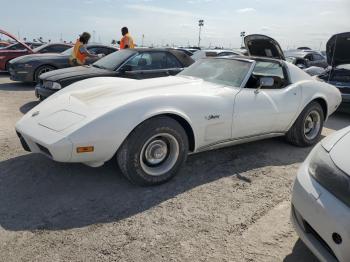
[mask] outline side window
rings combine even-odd
[[[140,53],[135,56],[126,63],[125,65],[131,67],[131,71],[152,69],[151,68],[152,60],[150,53],[144,52],[145,53]]]
[[[305,59],[308,59],[310,61],[314,61],[313,56],[310,54],[309,54],[305,56]]]
[[[109,48],[103,48],[104,50],[103,51],[105,55],[111,54],[112,53],[116,51],[115,49]]]
[[[284,73],[282,65],[276,62],[258,61],[257,61],[254,69],[250,78],[247,83],[246,88],[252,88],[256,89],[258,87],[259,83],[259,79],[262,77],[272,77],[274,80],[274,85],[271,87],[266,87],[268,88],[260,87],[263,89],[280,89],[284,87],[285,87],[286,81],[287,83]]]
[[[317,54],[313,54],[314,59],[315,61],[319,60],[323,60],[324,59],[321,55]]]
[[[170,53],[167,53],[166,62],[166,69],[175,68],[180,68],[184,67],[182,65],[174,55]]]
[[[223,53],[219,53],[218,56],[228,56],[235,55],[235,53],[229,52],[221,52]]]
[[[90,53],[95,54],[97,54],[99,48],[97,47],[87,47],[87,49]]]

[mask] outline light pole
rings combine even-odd
[[[144,37],[145,37],[143,33],[142,35],[142,43],[141,45],[143,48],[144,44]]]
[[[244,46],[244,38],[246,33],[247,32],[243,31],[240,33],[240,37],[242,38],[241,48],[245,47]]]
[[[202,19],[198,21],[199,25],[199,36],[198,43],[198,47],[200,47],[201,37],[201,30],[204,25],[204,19],[203,21]]]

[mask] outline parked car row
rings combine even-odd
[[[346,128],[328,137],[319,143],[324,122],[346,101],[347,88],[339,85],[342,80],[347,84],[349,68],[343,65],[349,63],[349,33],[335,35],[327,42],[327,61],[331,61],[329,68],[316,77],[307,74],[296,62],[290,63],[277,41],[264,35],[248,35],[244,39],[247,54],[224,50],[201,50],[190,56],[180,49],[131,49],[114,51],[90,65],[74,67],[57,62],[56,67],[36,76],[37,69],[48,65],[51,60],[67,58],[72,50],[56,55],[37,55],[20,58],[10,62],[11,78],[23,81],[37,81],[36,94],[40,99],[46,99],[27,113],[16,125],[16,131],[24,149],[31,152],[40,153],[58,162],[81,163],[97,168],[109,160],[117,162],[123,175],[133,183],[144,186],[161,184],[173,178],[184,164],[188,155],[227,146],[273,137],[284,136],[287,141],[296,146],[304,147],[316,145],[300,168],[293,190],[291,219],[299,236],[321,261],[349,261],[350,227],[349,221],[350,209],[350,168],[346,153],[350,145],[350,129]],[[313,51],[304,48],[297,51],[307,55],[316,55]],[[27,70],[24,77],[19,79],[21,70]]]

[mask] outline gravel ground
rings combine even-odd
[[[161,187],[143,188],[132,185],[122,177],[113,162],[99,168],[90,168],[83,165],[56,163],[40,155],[26,153],[21,147],[14,131],[14,124],[24,113],[37,104],[32,85],[11,82],[6,74],[1,74],[0,80],[0,261],[207,261],[281,261],[290,262],[317,261],[295,234],[289,220],[291,187],[298,167],[310,150],[291,146],[282,139],[271,139],[190,156],[186,165],[176,178]],[[336,114],[329,119],[323,132],[326,135],[350,124],[350,118],[343,114]]]

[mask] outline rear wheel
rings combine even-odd
[[[312,102],[304,109],[286,135],[286,139],[291,143],[298,146],[305,147],[313,145],[319,141],[321,134],[324,122],[324,115],[323,110],[321,106],[318,102]]]
[[[42,65],[44,66],[40,66],[35,72],[34,77],[34,81],[37,83],[39,83],[40,78],[39,80],[40,75],[45,73],[56,69],[55,67],[48,65]]]
[[[117,160],[120,168],[123,173],[131,182],[144,186],[154,185],[163,183],[172,178],[187,159],[188,147],[188,139],[186,133],[180,124],[171,118],[167,117],[157,117],[148,120],[138,126],[127,138],[122,145],[117,154]]]

